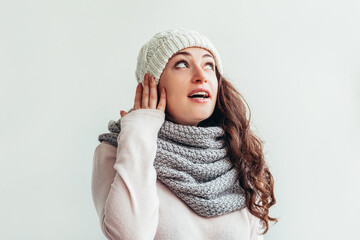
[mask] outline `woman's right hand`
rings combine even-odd
[[[138,84],[136,89],[136,93],[134,101],[134,105],[133,109],[135,110],[140,109],[157,109],[162,111],[165,112],[166,102],[166,93],[164,88],[161,89],[160,98],[158,103],[157,85],[153,76],[150,77],[149,73],[144,74],[144,88],[141,83]],[[123,117],[128,113],[122,110],[120,112],[121,117]]]

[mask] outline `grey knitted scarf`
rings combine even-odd
[[[245,199],[244,192],[237,179],[237,171],[227,157],[227,152],[223,140],[224,132],[222,128],[214,126],[208,127],[200,127],[180,125],[167,120],[166,119],[158,134],[157,149],[154,165],[157,173],[157,178],[164,184],[178,197],[199,215],[206,217],[212,217],[222,215],[245,207]],[[106,141],[117,147],[117,137],[121,130],[120,119],[117,122],[113,121],[109,121],[108,128],[110,133],[100,134],[99,141]]]

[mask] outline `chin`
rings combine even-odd
[[[205,115],[197,116],[195,117],[196,121],[200,121],[199,122],[203,121],[207,119],[211,116],[211,114],[207,114]]]
[[[214,110],[215,109],[208,109],[204,111],[197,111],[192,113],[193,118],[195,119],[199,119],[201,121],[205,120],[211,116]]]
[[[167,119],[175,123],[181,124],[184,125],[196,125],[202,121],[203,121],[209,118],[212,114],[214,109],[204,108],[183,108],[180,110],[182,108],[177,108],[175,109],[167,109],[166,113]],[[170,111],[172,110],[176,110],[176,113],[174,114],[175,111]]]
[[[186,122],[189,123],[185,125],[192,125],[196,126],[201,122],[207,119],[212,115],[210,114],[204,114],[202,115],[196,115],[191,118],[185,119],[183,119],[183,122]]]

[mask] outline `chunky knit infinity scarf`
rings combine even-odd
[[[158,132],[157,151],[154,164],[157,174],[157,178],[163,183],[178,197],[183,201],[200,216],[211,217],[222,215],[245,207],[245,199],[244,192],[237,179],[237,171],[233,166],[227,156],[227,152],[222,139],[224,135],[223,129],[219,127],[200,127],[180,125],[166,120]],[[110,133],[100,134],[99,141],[106,141],[117,147],[117,137],[121,130],[120,119],[117,122],[113,121],[109,121],[108,128]]]

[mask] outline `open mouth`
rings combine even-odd
[[[191,98],[200,99],[205,99],[209,98],[209,97],[208,93],[204,92],[198,92],[193,94],[187,97]]]

